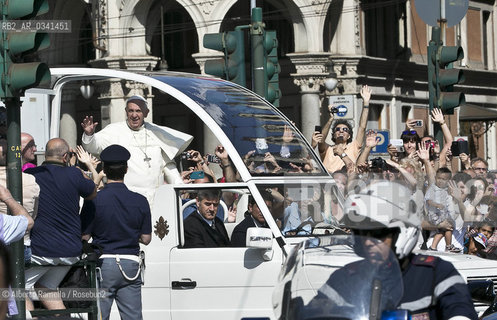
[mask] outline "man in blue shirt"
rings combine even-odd
[[[128,190],[123,181],[127,170],[127,162],[130,158],[130,154],[127,149],[119,145],[111,145],[102,151],[100,158],[103,162],[103,170],[107,177],[107,184],[97,195],[93,201],[87,201],[83,207],[81,216],[83,227],[83,239],[87,240],[92,237],[93,243],[101,247],[103,253],[100,257],[99,264],[102,274],[101,287],[107,289],[108,293],[101,302],[102,319],[109,319],[112,304],[115,298],[120,313],[121,319],[138,320],[142,319],[141,285],[142,281],[140,274],[142,263],[139,257],[140,248],[139,243],[147,245],[151,242],[151,216],[150,209],[147,199],[140,194]]]
[[[81,232],[81,226],[79,214],[79,198],[92,199],[96,194],[96,187],[92,180],[85,175],[79,168],[67,166],[72,153],[69,146],[65,140],[58,138],[47,141],[45,157],[46,161],[40,166],[28,169],[24,172],[34,175],[37,183],[40,187],[40,192],[37,219],[31,233],[32,261],[33,267],[26,270],[26,289],[32,289],[36,282],[37,287],[52,290],[56,290],[61,281],[69,270],[71,265],[78,261],[82,251]],[[64,305],[61,299],[39,297],[47,309],[65,309]],[[27,309],[32,311],[33,307],[27,298]],[[35,266],[37,265],[54,265],[50,268]]]

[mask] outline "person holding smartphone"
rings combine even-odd
[[[332,112],[332,105],[328,106],[330,118],[323,128],[322,138],[318,144],[319,152],[324,165],[329,172],[332,173],[341,169],[346,165],[344,158],[348,158],[355,163],[359,155],[361,149],[365,134],[369,110],[369,104],[372,91],[366,84],[361,89],[360,93],[363,100],[363,107],[360,118],[359,127],[356,133],[355,139],[353,141],[353,130],[351,125],[348,121],[341,119],[334,122],[334,115]],[[333,146],[327,144],[325,140],[329,133],[331,127]]]
[[[320,125],[317,125],[316,124],[315,129],[312,135],[311,144],[311,146],[314,150],[318,145],[318,144],[322,142],[323,140],[322,128]]]

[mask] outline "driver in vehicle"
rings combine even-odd
[[[246,247],[246,239],[247,229],[251,227],[261,227],[266,228],[268,227],[260,209],[252,195],[250,195],[248,201],[248,205],[247,210],[245,213],[245,219],[236,226],[233,231],[231,238],[231,245],[234,247]],[[261,190],[261,195],[265,203],[270,211],[272,210],[272,206],[273,198],[270,193],[264,190]]]
[[[198,191],[196,199],[197,211],[189,215],[184,221],[184,237],[185,241],[184,248],[199,248],[222,247],[230,246],[230,241],[226,229],[222,220],[216,216],[221,197],[221,190],[217,189],[206,189]]]
[[[411,197],[409,190],[404,186],[387,181],[382,181],[371,184],[355,194],[351,194],[347,197],[344,207],[344,224],[352,229],[353,233],[359,235],[368,234],[379,239],[390,246],[395,253],[402,271],[404,291],[398,309],[408,309],[412,314],[412,319],[477,319],[469,291],[463,278],[451,263],[434,256],[420,255],[413,254],[412,251],[416,244],[420,233],[420,219],[416,213],[417,204]]]

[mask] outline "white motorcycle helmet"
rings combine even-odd
[[[417,208],[422,205],[422,199],[415,199],[408,188],[400,184],[384,180],[381,180],[364,187],[357,192],[349,194],[344,205],[344,219],[342,220],[346,227],[356,230],[362,230],[389,229],[398,228],[399,232],[394,243],[394,250],[398,258],[401,259],[409,255],[417,243],[421,228],[421,220],[417,212]]]

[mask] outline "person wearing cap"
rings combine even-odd
[[[141,275],[140,243],[147,245],[151,242],[151,216],[149,204],[143,195],[129,190],[124,183],[124,178],[128,168],[127,164],[131,155],[127,149],[119,145],[110,145],[101,152],[100,157],[103,163],[103,170],[107,178],[107,184],[97,195],[95,199],[84,204],[81,214],[83,241],[93,237],[93,243],[101,247],[102,253],[99,262],[102,275],[99,286],[108,290],[105,296],[101,301],[102,319],[109,319],[112,303],[115,299],[122,319],[142,319],[141,286],[142,282]]]
[[[108,124],[104,129],[94,133],[98,122],[94,122],[92,116],[86,116],[81,124],[83,128],[82,144],[84,149],[97,156],[104,149],[113,144],[117,144],[126,148],[131,154],[128,164],[128,170],[124,182],[128,188],[145,196],[151,205],[156,189],[165,182],[170,183],[183,183],[173,159],[185,150],[193,138],[192,136],[170,128],[144,121],[149,113],[147,101],[142,97],[137,95],[131,97],[127,100],[125,109],[126,115],[126,121]]]
[[[470,236],[465,243],[465,245],[464,252],[470,255],[476,255],[481,257],[486,258],[486,253],[483,251],[486,249],[488,241],[487,236],[486,236],[482,233],[475,233]]]
[[[70,147],[64,139],[55,138],[48,141],[46,147],[45,160],[41,166],[27,169],[25,173],[33,175],[40,188],[39,201],[36,222],[31,231],[31,246],[32,252],[31,267],[25,271],[26,289],[31,290],[36,283],[38,288],[44,288],[48,290],[57,290],[58,286],[74,263],[78,261],[82,251],[81,234],[81,224],[79,212],[79,204],[80,196],[90,201],[96,194],[96,187],[93,181],[86,176],[79,168],[67,166],[70,159]],[[62,300],[51,296],[39,296],[41,300],[47,309],[65,309]],[[32,311],[33,307],[27,299],[27,309]],[[54,267],[45,267],[49,265]]]

